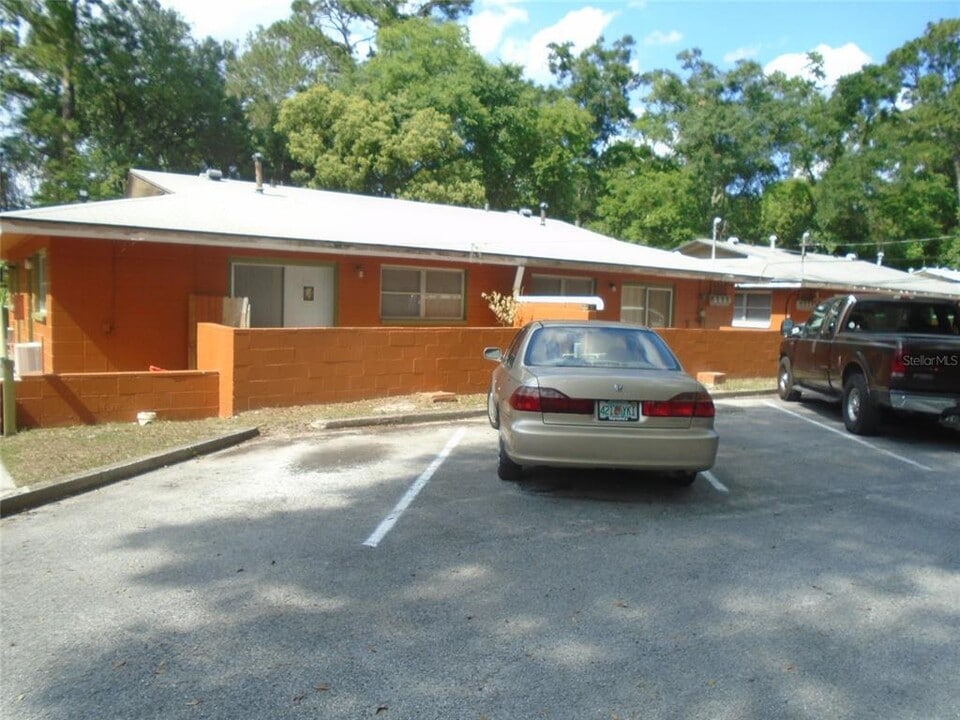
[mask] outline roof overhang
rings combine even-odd
[[[597,260],[586,262],[578,260],[533,255],[492,253],[479,248],[468,252],[430,248],[401,247],[377,243],[358,243],[273,236],[209,233],[164,229],[8,217],[0,218],[0,235],[4,240],[1,257],[5,257],[17,244],[30,237],[59,237],[106,241],[201,246],[242,250],[251,249],[313,254],[322,253],[357,257],[372,256],[399,259],[428,259],[515,267],[519,265],[583,270],[638,275],[660,274],[675,278],[732,282],[750,277],[734,275],[726,269],[705,268],[692,270],[651,265],[631,265]]]

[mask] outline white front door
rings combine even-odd
[[[284,271],[284,298],[283,303],[284,327],[320,327],[333,325],[334,317],[334,272],[331,266],[285,266]]]

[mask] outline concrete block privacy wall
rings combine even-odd
[[[57,427],[114,422],[135,422],[140,411],[156,412],[158,420],[190,420],[219,416],[218,373],[190,371],[175,372],[97,373],[25,376],[15,383],[18,427]]]
[[[112,422],[134,422],[139,411],[155,411],[161,420],[185,420],[218,416],[225,417],[253,409],[349,401],[431,391],[445,391],[463,394],[486,392],[493,364],[482,358],[482,350],[490,345],[505,349],[517,330],[513,328],[374,328],[241,329],[201,322],[197,328],[198,371],[94,373],[27,376],[16,383],[18,422],[22,427],[45,427]],[[660,333],[677,354],[687,373],[724,372],[727,378],[775,377],[780,334],[748,330],[660,329]]]
[[[220,373],[220,413],[222,417],[258,408],[347,401],[436,390],[458,393],[485,393],[493,365],[481,357],[484,346],[507,347],[516,330],[512,328],[394,328],[234,329],[212,324],[198,325],[198,368]],[[728,378],[775,377],[780,335],[772,332],[665,329],[660,331],[691,375],[703,371],[724,372]]]

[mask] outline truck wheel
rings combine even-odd
[[[778,375],[778,393],[780,398],[785,401],[798,401],[801,393],[793,388],[793,378],[790,360],[784,357],[780,361]]]
[[[853,373],[847,380],[844,385],[842,400],[842,409],[844,424],[849,432],[859,435],[872,435],[877,432],[880,416],[879,410],[870,399],[866,381],[863,375],[859,373]]]
[[[498,463],[497,474],[500,479],[506,481],[516,481],[520,480],[522,472],[522,466],[516,463],[507,455],[502,437],[499,441]]]

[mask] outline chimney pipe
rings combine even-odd
[[[256,190],[257,193],[263,193],[263,180],[262,157],[262,153],[256,152],[253,157],[255,168]]]
[[[540,202],[540,221],[541,226],[545,225],[546,219],[546,212],[549,206],[547,202]]]
[[[775,249],[778,239],[777,235],[773,234],[772,233],[769,237],[769,245],[770,249]]]

